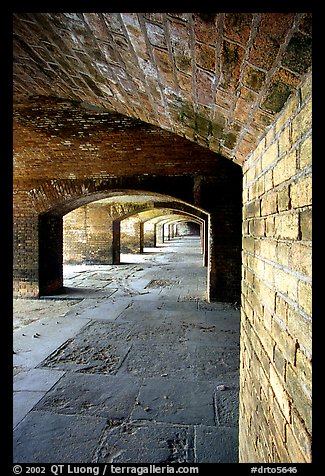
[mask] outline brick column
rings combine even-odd
[[[38,215],[34,210],[27,196],[24,192],[16,192],[14,196],[13,219],[13,293],[14,297],[31,298],[37,298],[39,295],[39,276],[38,253],[38,232],[39,228]]]
[[[143,224],[137,216],[132,216],[121,221],[121,253],[139,253],[143,252]]]
[[[241,262],[241,237],[242,193],[242,172],[240,167],[225,159],[220,166],[215,178],[201,179],[200,188],[196,187],[196,199],[204,209],[210,213],[207,229],[208,236],[206,237],[209,255],[205,258],[208,265],[208,297],[209,301],[232,302],[240,302]]]
[[[49,214],[45,214],[39,216],[39,289],[40,295],[46,295],[51,294],[63,287],[63,217]]]
[[[114,220],[112,224],[113,234],[112,255],[112,263],[115,264],[120,264],[120,220]]]
[[[156,223],[158,224],[155,224],[155,240],[156,246],[159,246],[164,243],[164,225],[160,223]]]
[[[149,221],[144,223],[144,247],[154,247],[156,246],[155,237],[155,224],[154,224]]]

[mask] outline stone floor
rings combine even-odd
[[[229,463],[238,461],[239,329],[239,310],[232,304],[206,302],[206,270],[203,266],[197,236],[172,240],[158,248],[148,248],[143,255],[122,255],[122,264],[113,266],[65,266],[64,293],[39,300],[14,300],[14,463]]]

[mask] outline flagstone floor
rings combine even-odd
[[[158,248],[147,248],[142,255],[122,255],[121,265],[93,265],[64,266],[64,290],[61,294],[37,300],[14,300],[14,463],[224,463],[238,462],[239,324],[239,309],[230,303],[207,303],[206,298],[206,270],[203,266],[198,237],[192,236],[174,239]]]

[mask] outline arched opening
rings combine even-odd
[[[108,191],[108,197],[97,200],[93,200],[87,196],[87,203],[60,216],[57,210],[40,215],[39,224],[40,292],[41,296],[64,294],[64,264],[95,265],[121,264],[120,253],[130,251],[142,253],[144,247],[145,227],[153,227],[152,245],[156,246],[160,241],[164,242],[168,238],[164,234],[164,228],[168,222],[170,227],[176,227],[175,223],[187,222],[192,224],[192,228],[196,222],[200,233],[200,246],[203,257],[202,265],[207,266],[209,252],[206,241],[209,214],[203,210],[169,196],[142,192],[118,191]],[[124,247],[121,251],[121,224],[131,221],[133,229],[133,237],[126,227],[124,241],[128,238],[129,244],[124,243]]]

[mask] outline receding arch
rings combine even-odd
[[[112,263],[119,263],[119,248],[117,244],[120,235],[118,229],[121,220],[133,215],[150,211],[159,215],[164,215],[168,211],[175,215],[185,216],[197,220],[207,228],[209,214],[201,208],[170,196],[141,190],[119,190],[98,191],[92,195],[88,194],[84,197],[72,197],[70,201],[59,201],[46,212],[39,215],[39,287],[40,293],[45,295],[55,292],[63,287],[63,216],[75,209],[80,202],[88,205],[95,203],[107,208],[108,214],[112,221],[113,241],[113,250]]]
[[[148,221],[155,220],[161,221],[181,219],[189,221],[190,220],[199,224],[201,229],[201,236],[202,252],[204,256],[203,264],[206,265],[207,261],[207,248],[205,244],[204,236],[206,236],[206,231],[208,223],[208,214],[202,211],[197,215],[175,208],[166,208],[161,204],[158,201],[154,209],[147,208],[135,214],[130,213],[115,219],[113,223],[113,263],[116,264],[120,263],[120,232],[121,222],[126,219],[133,216],[139,217],[140,225],[139,232],[140,238],[139,251],[142,252],[144,239],[143,235],[144,229],[143,224]],[[161,230],[155,230],[155,235],[154,244],[158,242],[164,243],[163,233],[161,236]],[[174,207],[175,203],[171,202]],[[182,208],[189,208],[183,206]],[[148,212],[150,215],[146,215]],[[157,239],[156,234],[158,237],[158,241]]]

